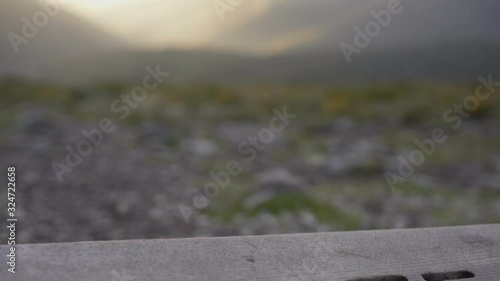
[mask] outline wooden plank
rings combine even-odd
[[[34,281],[190,281],[260,280],[264,281],[287,280],[337,280],[341,281],[352,280],[397,281],[401,280],[424,281],[423,273],[428,280],[447,280],[459,278],[478,281],[500,281],[500,225],[471,226],[419,229],[349,232],[214,238],[119,241],[20,245],[17,249],[17,274],[6,273],[7,247],[2,245],[0,280]]]

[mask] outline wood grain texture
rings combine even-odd
[[[500,281],[500,224],[440,228],[347,232],[308,234],[161,240],[145,240],[19,245],[17,249],[17,274],[7,273],[6,257],[7,247],[2,245],[0,280],[33,281],[188,281],[214,281],[259,280],[263,281],[292,280],[326,280],[330,281],[365,280],[369,277],[396,275],[403,276],[412,281],[424,281],[422,273],[438,273],[438,277],[447,272],[469,271],[476,277],[462,280],[481,281]],[[378,280],[405,280],[397,277],[386,277]]]

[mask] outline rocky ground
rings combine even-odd
[[[500,216],[500,135],[498,98],[494,97],[484,102],[454,130],[449,127],[455,123],[443,121],[443,113],[472,92],[465,86],[395,86],[378,88],[340,89],[306,86],[286,86],[277,91],[275,86],[264,85],[233,89],[209,86],[169,85],[152,93],[123,119],[109,107],[127,87],[105,86],[77,89],[17,82],[4,83],[0,119],[0,167],[17,166],[17,215],[19,220],[18,241],[24,243],[264,234],[390,228],[402,228],[499,222]],[[103,118],[111,119],[115,131],[103,134],[103,141],[59,180],[53,166],[55,161],[67,166],[68,146],[73,149],[86,138],[82,131],[96,129]],[[407,159],[417,148],[415,141],[431,138],[434,128],[443,128],[448,137],[408,176],[393,185],[387,184],[386,171],[400,176],[401,157]],[[238,172],[228,178],[218,177],[223,183],[214,188],[214,176],[228,170],[228,162],[238,167]],[[287,122],[271,120],[285,107],[294,117]],[[2,199],[0,207],[6,211],[7,201]],[[0,220],[6,220],[6,212],[1,212]]]

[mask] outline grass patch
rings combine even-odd
[[[362,222],[362,218],[355,214],[343,211],[327,202],[323,202],[304,194],[280,194],[275,196],[269,200],[252,208],[244,208],[245,199],[252,194],[251,190],[240,190],[240,193],[227,194],[218,199],[206,212],[210,216],[227,223],[231,222],[235,215],[239,214],[245,217],[256,217],[262,213],[270,213],[277,216],[285,212],[297,214],[303,211],[308,211],[314,215],[319,221],[336,227],[341,229],[350,230],[359,229]],[[235,188],[229,186],[226,190],[231,189]]]

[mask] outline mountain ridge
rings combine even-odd
[[[388,2],[383,0],[369,1],[340,1],[316,0],[314,6],[299,0],[279,1],[266,13],[257,16],[252,20],[225,33],[215,39],[215,45],[204,49],[148,51],[136,49],[114,36],[62,9],[28,44],[22,46],[21,54],[15,56],[5,34],[12,30],[20,30],[21,16],[29,17],[41,9],[34,0],[9,2],[0,12],[2,38],[0,42],[0,75],[13,74],[44,79],[71,82],[138,79],[147,65],[162,64],[181,80],[228,82],[240,82],[269,79],[330,82],[343,81],[378,81],[411,79],[436,80],[458,80],[484,73],[497,73],[500,41],[500,18],[493,12],[500,9],[500,1],[484,0],[480,4],[465,0],[419,1],[401,1],[404,9],[400,14],[394,15],[390,24],[381,30],[380,35],[372,38],[368,46],[352,56],[352,63],[347,62],[339,46],[342,41],[353,45],[354,27],[362,28],[374,18],[369,12],[384,9]],[[311,42],[290,48],[277,53],[259,56],[237,51],[239,44],[252,44],[266,48],[277,42],[286,45],[286,40],[307,29],[324,31],[321,38],[312,37]]]

